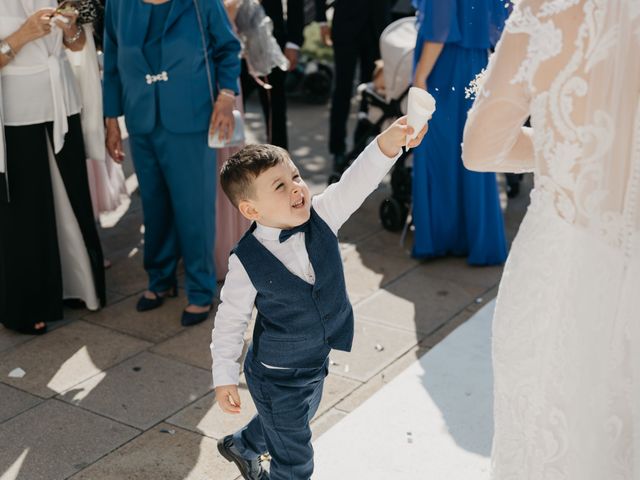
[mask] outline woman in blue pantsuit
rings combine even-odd
[[[420,146],[414,150],[413,187],[413,218],[415,229],[414,257],[425,258],[448,255],[465,256],[471,265],[488,265],[504,263],[507,253],[505,235],[496,182],[495,174],[471,172],[462,165],[461,146],[464,124],[473,100],[465,99],[465,88],[487,64],[489,50],[497,40],[508,12],[502,0],[413,0],[418,10],[419,33],[415,51],[415,86],[428,89],[437,101],[437,109],[429,125],[429,132]]]
[[[194,325],[207,318],[215,294],[216,282],[214,262],[216,160],[214,151],[206,146],[209,128],[229,137],[233,128],[234,96],[238,90],[240,44],[234,35],[221,0],[108,0],[105,15],[104,60],[104,106],[107,128],[107,147],[114,160],[123,161],[121,137],[116,118],[124,114],[130,137],[131,148],[141,194],[145,226],[144,265],[149,277],[149,288],[138,301],[137,310],[144,311],[159,307],[164,297],[177,295],[176,268],[180,256],[184,262],[188,303],[182,315],[182,325]],[[203,46],[203,33],[209,59],[211,81],[216,99],[212,105]]]

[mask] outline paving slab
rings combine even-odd
[[[380,187],[369,196],[362,205],[349,219],[341,228],[338,235],[340,242],[354,244],[358,243],[375,234],[382,230],[382,226],[379,217],[379,207],[381,203],[389,194],[389,189],[385,187]]]
[[[355,307],[356,314],[378,323],[392,326],[414,332],[420,337],[432,332],[471,303],[489,289],[476,285],[464,284],[459,282],[442,279],[429,275],[425,267],[422,266],[411,271],[383,289],[378,291]]]
[[[417,262],[407,257],[403,258],[354,249],[343,255],[343,261],[347,290],[352,304],[356,304],[376,292],[380,287],[388,284],[416,266]]]
[[[29,409],[43,401],[39,398],[17,389],[0,383],[0,423],[2,423]]]
[[[363,382],[368,380],[377,373],[418,343],[414,333],[366,321],[360,318],[356,320],[354,344],[351,352],[344,352],[335,350],[330,353],[331,360],[330,371],[342,376]],[[376,348],[378,344],[382,349]]]
[[[411,257],[411,250],[413,243],[413,236],[410,231],[402,244],[402,232],[390,232],[381,228],[379,231],[371,235],[356,245],[359,252],[370,252],[402,259],[407,259]],[[416,264],[420,264],[419,260],[413,260]]]
[[[0,324],[0,353],[13,347],[15,347],[30,340],[34,340],[34,337],[30,335],[24,335],[5,328]]]
[[[187,407],[168,419],[167,422],[180,427],[215,439],[219,439],[238,430],[249,422],[252,417],[256,414],[256,409],[245,383],[241,383],[239,390],[241,402],[241,413],[236,415],[227,414],[222,411],[215,400],[215,396],[213,392],[205,396],[193,404]]]
[[[322,399],[315,416],[316,418],[323,415],[341,401],[349,396],[355,390],[363,384],[359,381],[353,380],[334,373],[330,372],[325,381]]]
[[[213,322],[211,320],[185,329],[176,335],[155,346],[150,350],[154,353],[198,367],[207,370],[211,370],[212,366],[212,361],[210,347]],[[215,314],[216,313],[212,313],[212,318]]]
[[[107,371],[102,375],[83,382],[61,395],[60,399],[131,426],[145,430],[170,416],[185,406],[197,400],[211,389],[211,375],[206,371],[147,352],[143,352]]]
[[[0,425],[0,470],[3,480],[62,480],[73,474],[122,445],[139,434],[137,430],[53,399],[47,401]]]
[[[383,370],[361,385],[340,402],[333,408],[346,413],[350,413],[358,407],[374,394],[390,382],[412,364],[421,356],[427,352],[430,348],[420,344],[415,346],[399,358],[394,361]]]
[[[312,436],[313,440],[317,439],[323,434],[347,416],[347,413],[334,408],[317,417],[311,422]]]
[[[149,347],[149,343],[99,326],[90,324],[80,320],[48,333],[29,342],[0,354],[0,381],[43,398],[51,397],[68,389]],[[22,368],[27,373],[22,379],[8,378],[8,373],[16,367]]]
[[[186,304],[186,300],[183,294],[176,298],[167,298],[161,307],[147,312],[138,312],[135,307],[139,297],[135,295],[114,305],[108,306],[99,312],[93,313],[85,317],[86,321],[122,332],[154,343],[158,343],[167,339],[184,330],[180,323],[181,314]],[[205,322],[210,324],[210,320]]]
[[[455,257],[442,258],[426,260],[421,263],[421,268],[424,273],[438,279],[451,281],[453,282],[489,288],[494,286],[499,282],[502,275],[503,266],[472,266],[468,264],[465,258]]]
[[[142,263],[142,248],[137,247],[133,247],[127,257],[112,260],[113,264],[105,273],[107,284],[111,290],[121,294],[127,296],[139,293],[145,290],[148,284],[148,279]]]
[[[160,424],[71,478],[73,480],[218,480],[232,480],[239,476],[235,466],[222,458],[217,452],[215,440],[168,424]],[[167,434],[161,430],[173,432]]]

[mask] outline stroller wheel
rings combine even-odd
[[[389,197],[381,203],[379,212],[380,218],[384,228],[389,231],[396,232],[402,229],[406,221],[408,213],[408,208],[393,197]]]
[[[330,185],[336,183],[340,180],[341,176],[341,174],[336,172],[334,172],[329,176],[328,181],[328,185]]]
[[[403,165],[398,165],[392,170],[391,181],[391,185],[393,196],[400,201],[409,203],[411,202],[412,188],[412,169]]]

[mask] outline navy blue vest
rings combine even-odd
[[[311,285],[292,273],[267,249],[254,237],[255,223],[245,234],[233,251],[240,260],[257,292],[255,303],[258,313],[253,335],[253,355],[259,361],[271,366],[295,368],[321,368],[331,348],[350,352],[352,344],[354,327],[353,312],[347,294],[341,257],[337,237],[312,208],[309,229],[305,234],[306,248],[316,276],[315,285]]]

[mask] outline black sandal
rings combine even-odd
[[[16,332],[23,334],[30,335],[42,335],[48,332],[48,327],[46,323],[44,326],[38,329],[34,326],[36,325],[31,325],[27,327],[23,327],[13,328]]]

